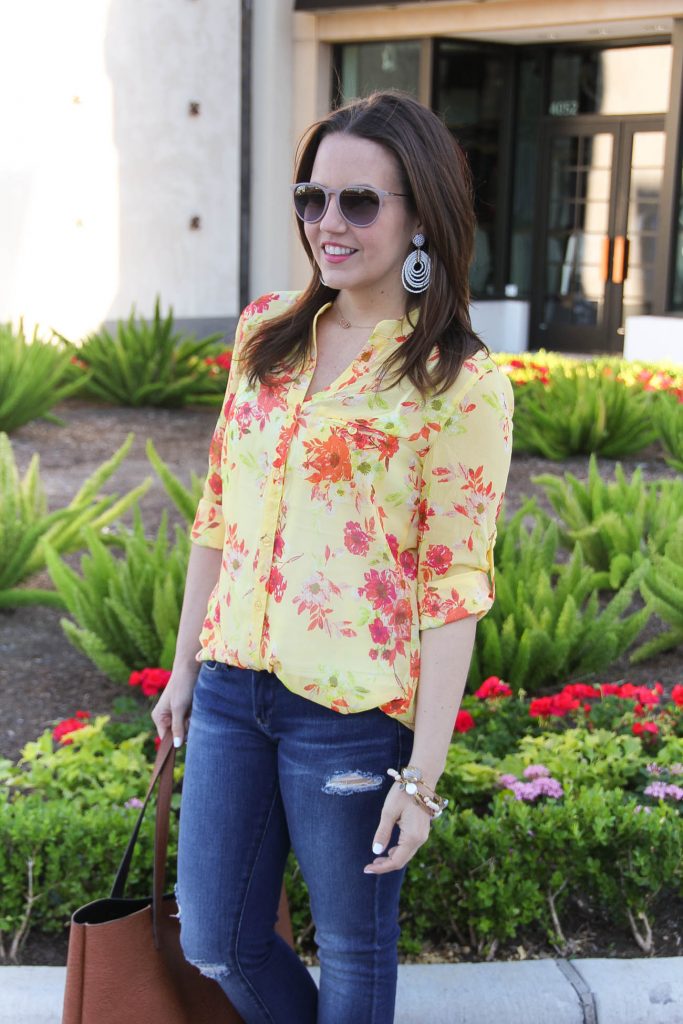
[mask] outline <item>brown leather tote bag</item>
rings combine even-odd
[[[242,1020],[216,982],[204,976],[184,959],[179,940],[180,930],[175,897],[163,893],[175,755],[170,729],[159,748],[147,794],[115,879],[110,897],[96,900],[78,909],[71,918],[62,1024],[241,1024]],[[145,811],[158,781],[154,850],[153,896],[147,898],[127,898],[123,895],[136,842]],[[286,895],[283,887],[276,930],[292,947],[293,941]]]

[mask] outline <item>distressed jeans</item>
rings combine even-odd
[[[398,908],[403,871],[377,876],[363,874],[363,867],[373,859],[372,843],[390,781],[385,770],[409,764],[413,732],[378,709],[345,716],[290,692],[273,673],[242,669],[210,661],[202,664],[195,687],[187,746],[180,820],[177,888],[184,956],[205,974],[217,980],[247,1024],[389,1024],[393,1021],[397,970]],[[283,873],[290,846],[294,851],[309,891],[321,969],[319,991],[305,966],[274,930]]]

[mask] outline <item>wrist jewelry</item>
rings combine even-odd
[[[422,770],[414,766],[410,765],[404,767],[398,772],[391,768],[387,770],[387,774],[399,783],[400,788],[413,798],[417,804],[433,818],[439,817],[448,805],[448,799],[441,797],[423,781]],[[427,789],[427,793],[420,791]]]

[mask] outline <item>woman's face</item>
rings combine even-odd
[[[362,294],[369,300],[385,299],[389,302],[406,301],[401,282],[401,267],[410,249],[412,237],[418,229],[418,219],[407,198],[385,197],[378,217],[370,227],[355,227],[347,223],[339,212],[336,199],[333,195],[323,218],[315,224],[305,224],[305,233],[325,284],[335,289]],[[337,133],[326,136],[319,145],[310,180],[331,188],[342,188],[354,185],[370,185],[388,192],[405,193],[394,156],[380,144],[349,134]]]

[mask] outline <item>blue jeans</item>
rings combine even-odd
[[[182,949],[187,959],[219,983],[247,1024],[392,1024],[397,974],[398,907],[403,871],[377,876],[363,874],[363,867],[373,859],[371,845],[390,782],[385,770],[409,764],[413,732],[378,709],[344,716],[288,691],[274,674],[205,661],[200,670],[195,688],[187,746],[179,834],[178,881]],[[274,930],[283,872],[291,846],[309,890],[321,968],[319,992],[305,966]]]

